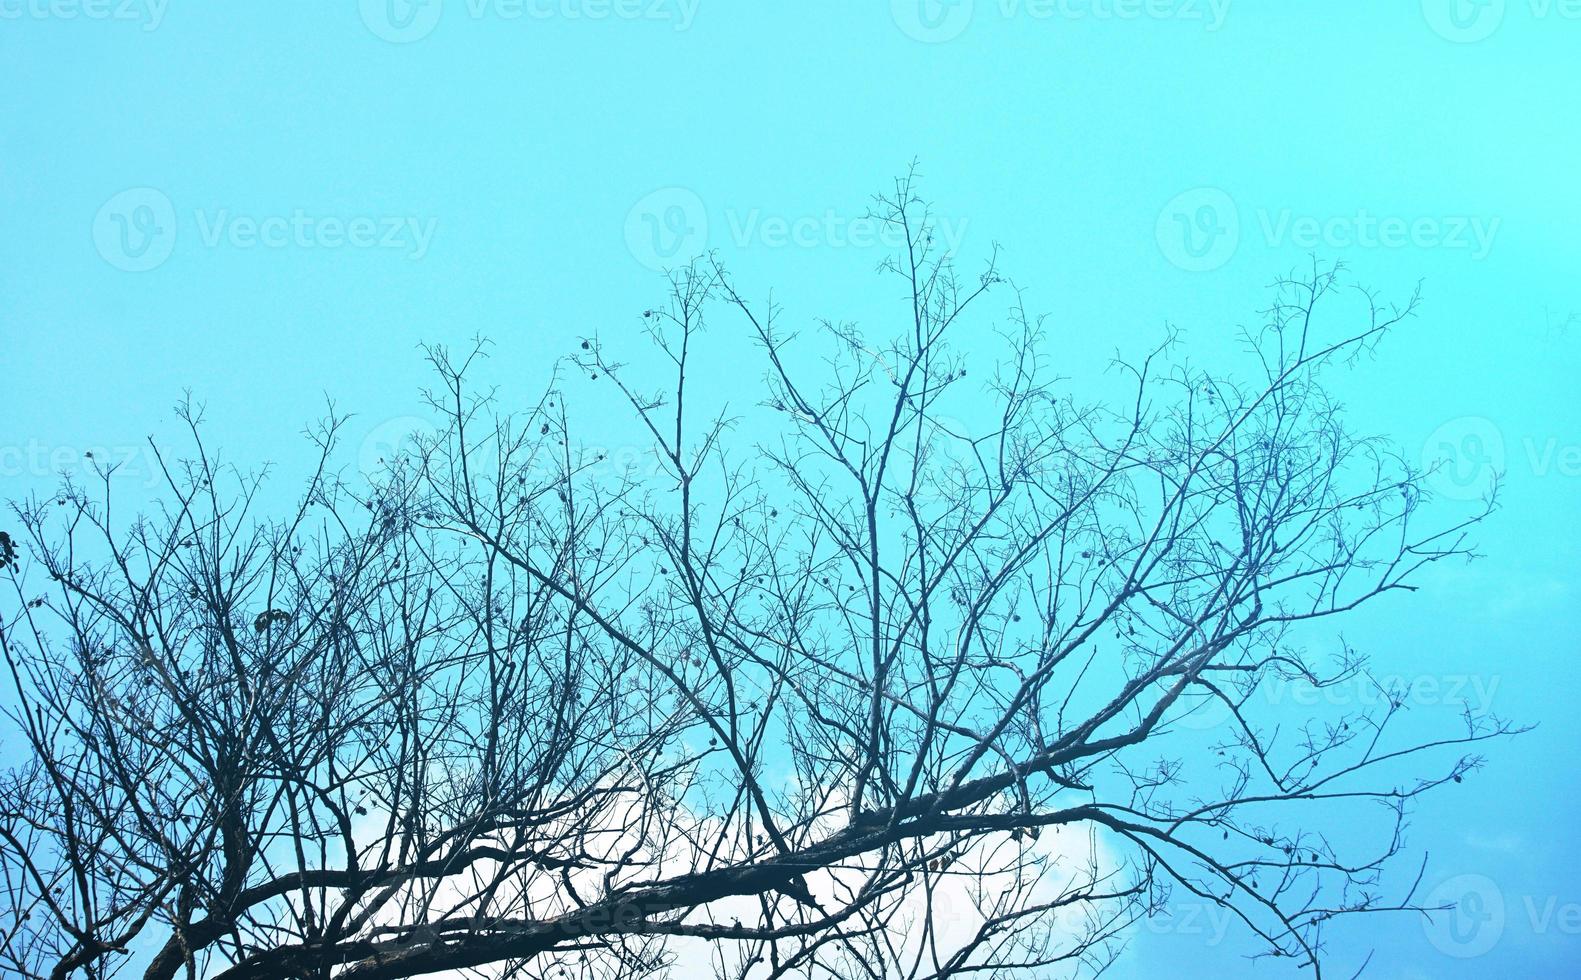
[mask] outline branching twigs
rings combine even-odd
[[[1412,313],[1365,297],[1361,322],[1329,327],[1340,270],[1321,267],[1279,284],[1262,326],[1246,335],[1252,371],[1208,375],[1175,364],[1172,339],[1121,371],[1125,391],[1106,403],[1078,405],[1049,374],[1048,336],[1015,295],[997,360],[984,349],[976,312],[1003,283],[994,263],[968,278],[933,244],[931,217],[906,178],[874,210],[903,244],[884,272],[906,295],[904,326],[887,341],[840,322],[798,338],[711,259],[673,273],[670,303],[641,315],[656,357],[638,369],[590,336],[534,405],[514,414],[472,387],[486,351],[431,349],[438,435],[409,447],[372,480],[341,481],[332,462],[341,420],[314,432],[322,458],[296,504],[267,521],[261,475],[236,471],[204,448],[197,411],[188,409],[194,449],[179,462],[166,456],[164,507],[128,522],[103,484],[17,505],[2,569],[11,590],[0,629],[16,758],[0,786],[0,969],[23,976],[401,977],[452,969],[494,976],[631,978],[680,975],[930,978],[1101,973],[1172,887],[1230,911],[1273,954],[1321,975],[1328,924],[1354,914],[1410,907],[1414,889],[1385,877],[1412,799],[1475,770],[1478,744],[1515,728],[1468,712],[1460,731],[1412,739],[1395,693],[1323,717],[1265,696],[1271,685],[1363,683],[1366,658],[1347,647],[1331,668],[1302,652],[1316,626],[1411,583],[1422,567],[1466,554],[1467,534],[1483,515],[1427,514],[1420,475],[1348,428],[1320,381]],[[767,378],[761,405],[729,408],[698,382],[712,316],[756,341]],[[581,376],[627,409],[648,464],[624,469],[590,448],[566,394]],[[1318,833],[1340,807],[1385,813],[1371,850]],[[1217,727],[1197,724],[1206,702],[1223,707]]]

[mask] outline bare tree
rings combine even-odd
[[[875,208],[904,244],[883,272],[904,287],[903,328],[884,340],[833,322],[800,339],[709,259],[673,273],[667,305],[641,313],[653,346],[635,367],[589,336],[536,403],[510,412],[472,385],[485,350],[430,349],[440,434],[412,445],[370,482],[339,478],[332,464],[342,418],[313,431],[322,463],[289,513],[260,515],[265,475],[231,467],[203,446],[199,411],[186,407],[193,447],[181,462],[164,457],[164,507],[128,522],[112,504],[113,474],[19,506],[3,569],[15,592],[0,633],[10,682],[11,762],[0,791],[0,965],[22,976],[405,977],[440,971],[526,977],[941,977],[1095,975],[1119,953],[1131,925],[1181,894],[1232,911],[1266,951],[1320,975],[1329,922],[1358,913],[1414,909],[1412,876],[1386,877],[1412,799],[1477,768],[1476,744],[1515,729],[1470,715],[1425,738],[1403,724],[1400,693],[1325,713],[1264,698],[1268,685],[1366,683],[1365,657],[1304,654],[1305,630],[1409,584],[1423,566],[1467,555],[1467,532],[1488,510],[1422,527],[1423,476],[1377,441],[1352,436],[1319,380],[1413,312],[1364,299],[1366,319],[1334,331],[1320,317],[1343,284],[1333,267],[1279,283],[1237,373],[1205,374],[1181,365],[1170,342],[1115,369],[1114,398],[1083,405],[1050,374],[1045,332],[1014,294],[997,351],[984,351],[977,309],[1005,285],[993,261],[969,278],[933,247],[928,213],[906,178]],[[748,332],[763,357],[764,400],[741,416],[723,415],[698,375],[708,314]],[[627,410],[650,450],[643,466],[622,466],[588,446],[564,398],[584,383]],[[1227,722],[1211,729],[1190,720],[1215,709]],[[1325,834],[1337,818],[1372,833]]]

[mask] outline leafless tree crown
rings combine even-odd
[[[263,479],[215,458],[191,409],[192,450],[166,463],[163,507],[129,521],[112,505],[112,478],[18,505],[0,569],[12,586],[0,634],[8,677],[7,769],[0,790],[0,970],[30,977],[396,978],[446,970],[531,978],[1064,976],[1101,972],[1138,919],[1183,898],[1231,910],[1262,948],[1319,973],[1332,919],[1412,906],[1411,867],[1399,882],[1384,878],[1411,799],[1476,768],[1475,743],[1513,729],[1469,716],[1426,738],[1402,725],[1399,695],[1318,714],[1260,696],[1273,683],[1352,684],[1369,676],[1359,653],[1320,658],[1302,652],[1307,626],[1401,589],[1426,565],[1466,554],[1470,518],[1425,514],[1422,474],[1345,426],[1319,375],[1364,351],[1413,310],[1363,302],[1371,316],[1336,331],[1324,315],[1342,280],[1330,267],[1279,283],[1238,369],[1211,375],[1183,367],[1169,344],[1115,367],[1109,400],[1083,405],[1052,376],[1047,335],[1016,294],[989,350],[982,306],[1007,288],[994,264],[967,277],[933,247],[927,210],[903,179],[875,210],[907,243],[883,269],[884,288],[903,287],[894,337],[828,322],[797,335],[709,259],[673,273],[667,304],[640,315],[652,343],[639,366],[617,363],[641,344],[587,338],[537,403],[510,411],[473,386],[483,351],[431,350],[438,433],[389,458],[373,480],[342,478],[331,464],[343,419],[313,432],[323,460],[292,510],[262,514]],[[753,338],[767,376],[762,404],[722,416],[696,366],[706,360],[704,318]],[[571,381],[594,388],[643,432],[646,465],[625,467],[592,448],[566,400]],[[1349,828],[1369,814],[1371,833],[1325,834],[1342,812]]]

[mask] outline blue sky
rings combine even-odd
[[[1581,547],[1581,282],[1578,278],[1581,6],[1565,0],[1242,2],[1219,0],[898,0],[735,3],[710,0],[363,0],[223,4],[178,0],[0,0],[0,336],[7,389],[0,466],[7,498],[48,487],[90,451],[128,461],[122,483],[134,495],[148,471],[143,438],[177,439],[171,405],[187,387],[209,406],[209,437],[238,462],[306,465],[302,427],[323,412],[326,395],[356,415],[346,461],[357,466],[422,415],[420,342],[496,341],[489,373],[505,399],[535,395],[555,360],[589,332],[637,347],[636,313],[664,293],[654,266],[711,247],[757,296],[772,291],[790,320],[855,319],[879,329],[900,307],[873,270],[884,249],[861,220],[870,199],[916,158],[944,232],[968,263],[1002,245],[1004,266],[1059,337],[1061,372],[1089,385],[1114,350],[1139,351],[1174,324],[1198,364],[1230,363],[1237,325],[1254,321],[1273,279],[1320,256],[1390,299],[1424,288],[1421,315],[1336,385],[1360,428],[1390,437],[1415,458],[1448,455],[1455,468],[1438,486],[1452,509],[1502,468],[1505,506],[1481,532],[1481,562],[1437,571],[1411,600],[1386,602],[1346,631],[1386,672],[1416,683],[1421,713],[1469,700],[1540,728],[1492,751],[1490,768],[1417,812],[1413,845],[1431,855],[1425,882],[1469,899],[1453,928],[1380,918],[1333,934],[1341,963],[1374,946],[1371,976],[1394,978],[1573,975],[1581,970],[1581,845],[1569,832],[1581,785],[1572,761],[1581,733],[1577,562]],[[1289,975],[1186,913],[1137,935],[1125,976]],[[719,389],[750,400],[755,377],[720,370]],[[579,409],[595,429],[601,404]]]

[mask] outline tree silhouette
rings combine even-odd
[[[1331,919],[1415,907],[1411,880],[1386,877],[1412,799],[1477,768],[1476,744],[1516,729],[1470,715],[1425,738],[1403,725],[1400,692],[1326,712],[1266,698],[1270,685],[1367,683],[1365,658],[1304,653],[1303,631],[1409,584],[1423,566],[1467,555],[1467,531],[1488,512],[1429,523],[1421,474],[1376,441],[1352,436],[1319,376],[1367,350],[1414,309],[1366,301],[1369,317],[1335,332],[1323,325],[1341,273],[1326,266],[1278,283],[1239,374],[1188,370],[1167,343],[1117,368],[1112,398],[1083,404],[1051,376],[1047,334],[1014,295],[994,351],[974,324],[985,297],[1007,288],[994,262],[966,277],[932,246],[929,212],[904,178],[874,212],[908,243],[883,268],[906,294],[897,335],[881,339],[833,322],[799,339],[709,258],[672,273],[667,304],[641,313],[652,346],[635,367],[589,336],[537,402],[510,412],[472,384],[485,350],[427,350],[439,382],[426,396],[441,422],[369,480],[341,478],[332,466],[343,418],[313,431],[321,463],[288,513],[259,515],[263,476],[229,466],[203,445],[200,412],[186,406],[193,449],[164,467],[164,505],[128,523],[111,506],[112,477],[20,505],[3,632],[13,750],[0,794],[0,965],[22,976],[405,977],[440,971],[526,977],[920,977],[1093,975],[1116,957],[1130,926],[1182,896],[1230,911],[1266,951],[1319,974]],[[750,333],[767,376],[749,440],[743,417],[709,413],[702,340],[706,315]],[[565,399],[573,379],[626,409],[646,441],[645,465],[625,466],[586,446]]]

